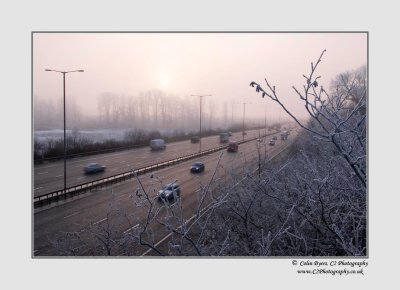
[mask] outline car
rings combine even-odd
[[[194,162],[190,168],[190,170],[192,173],[196,173],[203,172],[205,170],[205,166],[203,162],[195,162],[195,164]]]
[[[269,143],[270,146],[274,146],[275,144],[275,140],[270,140]]]
[[[277,140],[277,136],[273,136],[272,139],[273,140]]]
[[[89,174],[101,172],[105,171],[106,167],[106,166],[96,163],[88,163],[84,168],[84,172],[87,174]]]
[[[237,152],[238,150],[238,144],[236,142],[233,142],[229,143],[229,144],[227,148],[227,152]]]
[[[172,201],[176,199],[180,194],[181,189],[180,188],[179,184],[176,182],[172,182],[174,183],[170,183],[163,187],[158,193],[158,200],[161,201]]]

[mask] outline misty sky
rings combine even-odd
[[[45,68],[57,70],[73,70],[84,69],[85,73],[72,73],[67,75],[67,101],[73,98],[84,114],[93,115],[97,113],[97,97],[103,93],[111,93],[129,96],[133,96],[148,90],[157,89],[182,97],[193,98],[192,94],[211,94],[216,103],[221,104],[225,100],[230,103],[251,102],[246,108],[246,115],[263,116],[266,108],[269,115],[277,115],[277,107],[270,100],[262,99],[249,84],[252,80],[264,85],[264,77],[276,86],[278,94],[286,104],[300,116],[304,116],[302,106],[293,90],[292,85],[300,88],[304,82],[302,75],[310,73],[310,62],[317,60],[323,49],[327,50],[317,72],[322,78],[319,83],[328,88],[332,78],[342,72],[355,69],[367,63],[367,33],[361,33],[127,33],[35,33],[33,37],[33,95],[42,98],[62,98],[62,75],[54,72],[45,72]],[[243,106],[236,104],[234,114],[241,114]]]

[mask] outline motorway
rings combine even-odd
[[[67,159],[67,187],[73,186],[125,172],[142,167],[162,162],[193,153],[197,153],[199,149],[199,143],[192,143],[188,140],[167,144],[166,150],[157,151],[153,151],[148,147],[101,154]],[[34,166],[34,187],[33,195],[34,197],[54,191],[63,189],[64,183],[64,165],[63,160],[40,164]],[[85,165],[92,162],[102,164],[107,167],[105,172],[91,175],[84,174],[83,169]],[[210,149],[220,146],[219,140],[219,136],[212,136],[210,137],[202,138],[202,150]],[[233,134],[230,138],[231,141],[242,141],[241,131]],[[248,131],[246,139],[257,137],[259,133],[259,130]],[[264,134],[264,130],[260,130],[260,134]]]
[[[253,164],[258,155],[257,150],[257,141],[250,141],[239,146],[239,153],[228,153],[224,150],[201,157],[199,160],[204,162],[206,166],[205,172],[198,174],[192,174],[189,170],[190,165],[196,160],[188,161],[141,176],[137,179],[133,179],[80,196],[69,199],[65,202],[53,203],[49,206],[35,209],[33,224],[34,241],[33,250],[33,256],[56,256],[61,254],[54,249],[50,241],[62,233],[80,232],[88,225],[100,227],[110,225],[111,221],[116,232],[128,232],[136,228],[142,227],[146,220],[147,208],[137,205],[140,201],[135,192],[141,188],[139,179],[150,198],[154,198],[161,185],[177,180],[181,187],[181,201],[184,219],[189,219],[195,211],[199,203],[201,189],[209,183],[215,171],[215,175],[212,184],[231,183],[238,180],[238,176],[243,176],[243,171],[248,165]],[[156,224],[151,224],[154,242],[162,240],[168,233],[163,226]],[[279,150],[287,141],[277,140],[275,146],[262,145],[261,154],[265,152],[270,155]],[[194,146],[196,151],[198,145],[187,141],[179,143],[182,148]],[[139,255],[149,249],[145,247],[139,247],[132,255]],[[218,144],[212,143],[218,137],[210,137],[208,141],[210,148]],[[172,156],[168,154],[163,157],[171,160]],[[149,149],[143,150],[144,154],[150,154]],[[157,206],[161,207],[162,203],[155,202]],[[115,212],[119,212],[119,216],[115,216]],[[268,143],[270,137],[265,139]],[[253,133],[258,135],[258,131]],[[249,133],[248,138],[252,137]]]

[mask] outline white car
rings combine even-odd
[[[181,189],[180,188],[178,183],[174,182],[169,184],[168,184],[158,192],[158,199],[161,201],[172,201],[176,199],[180,194]]]

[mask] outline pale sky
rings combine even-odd
[[[367,63],[367,33],[361,33],[35,33],[33,37],[33,95],[42,98],[62,98],[62,75],[51,72],[45,72],[45,68],[63,71],[85,69],[85,73],[72,73],[67,75],[67,98],[73,98],[85,114],[95,114],[97,109],[97,96],[106,92],[129,96],[133,96],[148,90],[160,89],[167,93],[189,98],[191,94],[211,94],[216,103],[221,104],[223,100],[238,102],[251,102],[246,108],[246,115],[263,116],[267,106],[268,113],[275,114],[277,106],[270,101],[262,98],[248,85],[253,80],[263,85],[266,77],[276,87],[278,94],[286,104],[300,116],[304,116],[302,107],[291,86],[300,88],[304,82],[302,75],[310,73],[310,63],[316,61],[323,50],[327,50],[316,74],[323,76],[319,83],[328,88],[332,78],[342,72],[355,69]],[[242,107],[237,105],[237,113],[242,112]]]

